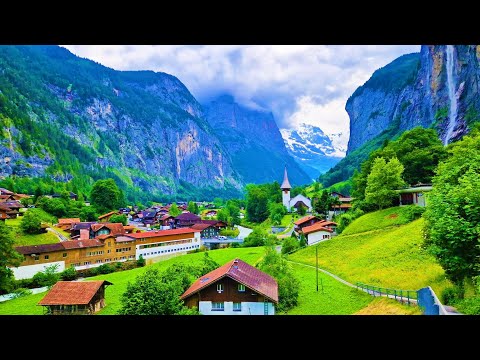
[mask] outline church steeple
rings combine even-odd
[[[291,189],[291,186],[288,179],[286,165],[285,167],[284,174],[284,178],[280,188],[283,190]]]

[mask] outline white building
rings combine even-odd
[[[284,178],[282,183],[280,187],[282,191],[282,203],[286,208],[288,212],[291,212],[293,208],[298,208],[299,206],[303,206],[307,208],[307,212],[311,212],[312,210],[311,200],[308,198],[300,194],[291,199],[290,194],[291,186],[288,179],[287,170],[285,166],[284,174]]]

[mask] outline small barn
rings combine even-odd
[[[109,285],[114,285],[110,282],[102,279],[98,281],[60,281],[56,283],[42,300],[37,305],[44,306],[46,315],[90,315],[95,313],[105,306],[105,288]]]

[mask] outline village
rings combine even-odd
[[[55,243],[20,246],[14,248],[24,258],[19,266],[11,268],[16,280],[29,279],[51,267],[60,272],[71,268],[80,273],[108,264],[144,261],[147,266],[176,256],[208,250],[243,245],[244,237],[221,236],[222,231],[228,228],[228,223],[216,219],[219,209],[212,203],[194,203],[204,209],[202,216],[189,212],[185,201],[176,204],[154,205],[141,211],[138,206],[124,207],[98,216],[98,221],[82,221],[78,218],[59,218],[52,231],[58,235],[59,241]],[[275,279],[237,258],[197,279],[181,297],[187,306],[197,308],[201,314],[248,314],[268,314],[275,314],[275,305],[278,301],[278,286]],[[331,196],[336,199],[326,215],[316,213],[312,206],[312,199],[300,194],[290,198],[290,185],[286,167],[281,188],[283,206],[294,216],[288,227],[271,226],[271,235],[279,233],[278,240],[290,235],[299,240],[303,238],[307,247],[334,238],[337,234],[337,224],[330,219],[346,212],[351,206],[352,199],[337,192],[332,192]],[[46,307],[47,314],[93,314],[106,306],[105,287],[113,284],[106,281],[87,281],[58,281],[39,304]],[[25,194],[18,194],[0,187],[0,219],[4,220],[21,217],[27,210],[20,200],[31,197]],[[405,205],[414,203],[421,206],[426,206],[422,193],[431,189],[424,186],[399,190],[399,203]],[[126,223],[109,221],[123,215],[128,219]],[[172,206],[177,206],[180,214],[173,216],[170,212]],[[75,303],[75,296],[82,297],[84,303]],[[253,230],[236,225],[244,230],[249,235]],[[70,198],[76,202],[76,194],[69,192]],[[299,215],[302,209],[306,215]],[[54,193],[52,197],[60,196]]]

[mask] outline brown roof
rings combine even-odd
[[[324,224],[320,222],[318,222],[314,224],[303,228],[302,230],[304,234],[307,234],[319,231],[333,232],[334,231],[330,229],[325,227],[324,228]]]
[[[203,224],[207,224],[217,226],[225,226],[228,225],[223,222],[224,221],[214,220],[201,220],[200,223]]]
[[[352,204],[346,203],[339,205],[335,205],[331,206],[334,208],[351,208],[352,206]]]
[[[312,219],[316,219],[320,220],[315,216],[310,215],[306,216],[294,222],[295,225],[299,225],[308,221]]]
[[[338,224],[334,222],[330,221],[322,220],[319,222],[317,222],[323,226],[331,226],[329,225],[337,226]]]
[[[0,194],[12,195],[15,193],[4,188],[0,188]]]
[[[190,220],[195,221],[193,220],[197,221],[201,219],[200,217],[194,214],[190,213],[183,213],[174,218],[177,220],[188,221]]]
[[[117,236],[115,239],[116,242],[123,242],[134,241],[134,239],[130,237],[121,235],[122,236]]]
[[[162,221],[167,219],[169,218],[173,218],[175,217],[169,214],[167,214],[163,215],[160,219],[161,221],[162,219]]]
[[[104,244],[100,241],[96,239],[82,239],[80,240],[74,240],[64,241],[60,243],[64,248],[65,249],[86,248],[103,246]]]
[[[110,234],[112,235],[123,234],[125,233],[124,228],[122,223],[99,223],[95,224],[92,224],[91,227],[92,231],[95,232],[99,231],[100,229],[104,227],[108,228],[111,232]]]
[[[25,194],[15,194],[12,196],[16,199],[30,198],[32,196]]]
[[[22,204],[17,201],[9,201],[2,203],[10,208],[15,209],[19,209],[25,207]]]
[[[278,286],[277,282],[274,278],[241,260],[237,258],[216,269],[199,278],[182,294],[181,299],[184,299],[204,288],[214,283],[223,277],[227,276],[253,290],[265,296],[274,302],[278,304]]]
[[[0,202],[6,201],[12,197],[11,195],[0,195]]]
[[[99,219],[110,216],[118,213],[116,212],[118,211],[111,211],[111,212],[104,214],[98,217],[98,219]]]
[[[10,209],[5,203],[0,203],[0,211],[11,211],[11,207]]]
[[[205,228],[213,227],[213,224],[197,223],[199,224],[195,224],[191,226],[192,229],[196,229],[201,231],[207,229]]]
[[[31,245],[15,247],[15,250],[21,254],[26,255],[33,254],[37,254],[50,252],[57,251],[62,251],[64,250],[63,243],[58,242],[60,243],[47,244],[35,245]]]
[[[88,304],[103,285],[114,285],[110,282],[105,280],[99,280],[95,281],[58,281],[37,305],[84,305]]]
[[[133,233],[126,235],[126,236],[138,239],[138,238],[142,238],[155,237],[173,235],[191,233],[196,232],[200,232],[200,230],[189,228],[181,228],[181,229],[159,230],[145,232]]]
[[[81,222],[80,218],[61,218],[59,219],[58,220],[58,224],[68,224],[77,223]]]

